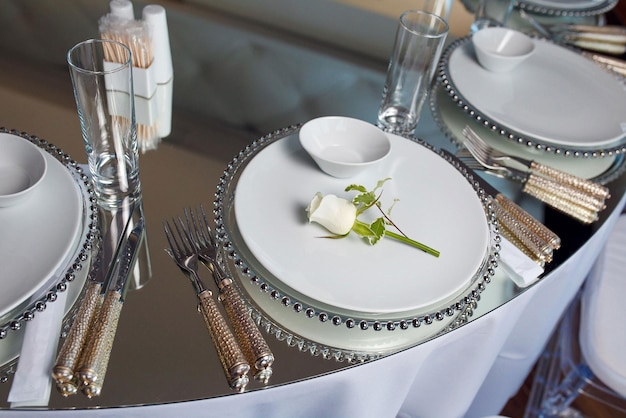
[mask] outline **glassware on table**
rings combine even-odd
[[[412,133],[415,129],[419,120],[422,107],[429,91],[433,75],[449,30],[449,26],[445,20],[437,15],[420,10],[410,10],[403,13],[400,18],[393,50],[389,63],[383,94],[383,98],[378,114],[378,126],[387,131],[398,133]]]
[[[113,208],[119,207],[126,197],[132,202],[138,199],[141,194],[133,88],[131,50],[124,44],[110,40],[91,39],[80,43],[69,50],[67,56],[79,118],[90,170],[99,204],[104,207]]]
[[[486,27],[493,27],[506,26],[513,9],[515,0],[479,0],[478,6],[474,15],[474,19],[470,27],[470,31],[472,34]]]

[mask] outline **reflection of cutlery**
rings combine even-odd
[[[473,177],[487,195],[488,202],[493,208],[499,223],[502,235],[515,245],[538,264],[542,266],[552,260],[553,252],[560,247],[560,238],[552,231],[529,214],[522,208],[506,197],[478,175],[474,174]],[[442,152],[455,164],[472,173],[472,168],[465,165],[463,161],[447,152]]]
[[[135,263],[139,248],[144,235],[144,219],[140,218],[127,238],[115,263],[115,270],[105,294],[101,309],[91,330],[80,363],[78,373],[82,392],[90,398],[100,395],[107,369],[119,318],[123,305],[129,276]]]
[[[235,332],[236,337],[249,363],[255,367],[258,372],[254,377],[266,383],[273,372],[271,368],[275,357],[252,319],[244,301],[229,276],[222,268],[217,261],[216,244],[210,229],[204,208],[201,207],[194,217],[194,212],[185,210],[185,215],[187,226],[200,258],[211,271],[220,292],[219,299],[223,304]]]
[[[174,222],[176,234],[169,223],[165,222],[164,227],[165,235],[170,247],[169,253],[180,269],[188,275],[195,289],[199,304],[205,323],[218,354],[222,366],[230,387],[241,392],[249,381],[247,374],[250,368],[241,350],[213,298],[212,292],[205,287],[197,273],[198,263],[198,254],[194,251],[191,238],[180,218],[178,223]]]
[[[613,71],[618,74],[622,76],[626,77],[626,61],[616,58],[594,53],[588,52],[583,52],[582,55],[590,59],[598,64],[603,67]]]

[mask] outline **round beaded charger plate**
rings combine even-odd
[[[618,0],[519,0],[514,3],[517,8],[541,15],[557,17],[586,16],[594,16],[606,13],[614,8],[618,4]]]
[[[334,346],[343,346],[353,350],[376,349],[402,345],[407,341],[378,341],[382,335],[346,340],[345,329],[362,334],[366,329],[407,329],[410,323],[416,327],[446,318],[451,319],[472,302],[489,280],[498,249],[496,229],[469,173],[463,173],[435,150],[421,141],[390,135],[392,150],[388,158],[373,169],[348,180],[330,177],[318,169],[298,143],[298,126],[257,140],[232,162],[218,186],[216,206],[216,227],[218,236],[251,298],[270,319],[278,323],[289,323],[292,332]],[[308,223],[305,210],[315,193],[333,194],[350,199],[351,195],[343,190],[351,183],[362,185],[369,190],[384,178],[391,178],[382,186],[381,205],[385,211],[392,204],[391,218],[403,233],[440,251],[438,258],[387,237],[372,247],[353,234],[341,239],[324,239],[329,233],[317,224]]]
[[[626,144],[626,88],[619,78],[568,48],[560,46],[547,40],[535,39],[535,52],[511,72],[495,73],[486,70],[477,62],[470,36],[454,42],[445,50],[439,65],[439,79],[452,99],[472,117],[502,134],[502,139],[516,141],[548,152],[560,154],[592,154],[598,157],[611,157],[624,151]]]

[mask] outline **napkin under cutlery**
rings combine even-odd
[[[54,302],[46,304],[46,309],[38,314],[25,326],[23,344],[13,382],[7,399],[12,408],[40,406],[48,405],[52,384],[52,380],[49,371],[54,361],[67,300],[67,291],[57,292],[57,296]]]

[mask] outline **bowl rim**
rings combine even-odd
[[[43,151],[42,149],[29,141],[14,135],[7,134],[4,138],[0,138],[0,149],[10,141],[17,147],[20,147],[33,156],[41,163],[37,165],[38,170],[34,170],[32,166],[28,167],[26,171],[30,174],[34,172],[38,174],[38,177],[33,181],[31,183],[28,187],[19,191],[11,193],[0,193],[0,207],[10,206],[21,201],[21,198],[32,191],[42,182],[46,175],[48,168],[48,163]],[[21,166],[19,162],[16,166]]]
[[[391,150],[391,142],[386,133],[375,125],[362,119],[344,116],[321,116],[310,120],[304,123],[301,127],[299,133],[299,140],[301,145],[310,156],[333,164],[354,167],[366,166],[382,160],[390,154]],[[385,147],[385,151],[376,158],[365,161],[357,162],[349,162],[333,159],[320,155],[321,148],[311,147],[309,142],[303,138],[302,132],[305,131],[305,135],[314,124],[324,121],[333,121],[344,120],[354,124],[357,124],[367,129],[376,130],[377,134],[376,137],[381,139],[380,144]]]
[[[472,35],[472,42],[476,50],[493,57],[496,57],[500,59],[521,59],[526,57],[533,53],[535,49],[535,44],[532,38],[523,32],[511,28],[503,27],[489,27],[480,30]],[[527,51],[520,54],[511,55],[509,54],[503,54],[486,47],[485,42],[490,38],[487,38],[489,32],[512,33],[517,38],[524,41],[527,46]]]

